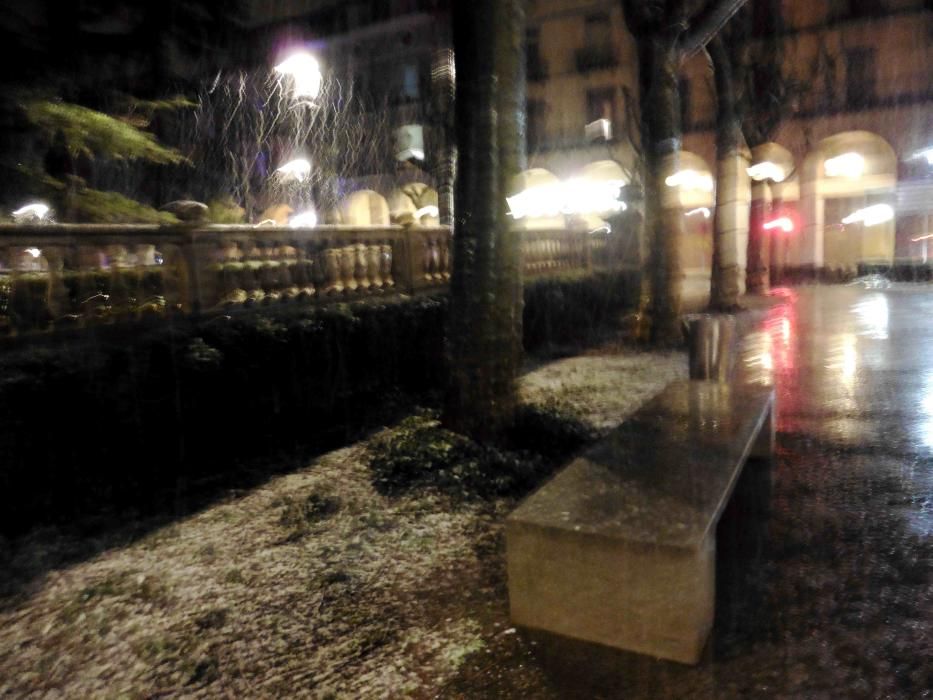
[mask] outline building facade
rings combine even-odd
[[[751,66],[751,83],[764,99],[781,98],[780,120],[763,143],[750,143],[749,166],[771,154],[784,154],[787,179],[783,183],[743,180],[733,198],[736,219],[747,218],[755,203],[793,220],[794,230],[768,229],[763,266],[850,269],[860,264],[889,264],[899,259],[925,260],[933,193],[930,164],[922,154],[933,145],[933,12],[926,0],[881,0],[869,3],[858,0],[751,0],[742,20],[748,27],[742,39],[750,48],[773,52],[779,57],[780,80],[794,88],[777,90],[773,75]],[[547,169],[562,178],[571,176],[587,163],[606,157],[633,168],[638,134],[638,70],[634,42],[625,25],[620,2],[609,0],[532,0],[528,13],[528,149],[530,166]],[[684,161],[714,176],[717,169],[715,143],[716,98],[710,59],[702,53],[683,65],[681,80]],[[688,217],[682,255],[689,288],[707,289],[712,246],[710,198],[682,204]],[[841,223],[859,210],[878,205],[890,206],[895,216],[891,221]],[[613,136],[608,141],[587,139],[584,126],[602,117],[610,121]],[[853,153],[862,159],[857,173],[827,169],[826,161]],[[747,233],[739,235],[739,265],[745,269]]]
[[[789,152],[791,176],[781,185],[751,184],[750,197],[781,200],[781,207],[794,215],[796,229],[788,234],[775,233],[772,265],[854,270],[859,264],[891,265],[896,260],[926,260],[924,238],[930,231],[930,211],[933,204],[933,171],[923,152],[933,146],[933,14],[924,0],[885,0],[869,3],[852,0],[816,0],[808,3],[785,0],[752,0],[750,29],[747,39],[753,49],[768,41],[781,58],[781,79],[796,88],[783,94],[782,117],[769,139]],[[685,66],[681,85],[686,94],[684,147],[715,163],[715,95],[708,61],[700,55]],[[768,74],[756,75],[754,65],[751,72],[752,88],[769,94]],[[859,223],[857,213],[871,207],[882,214]],[[894,218],[886,220],[884,207],[889,207]]]

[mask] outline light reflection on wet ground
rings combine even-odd
[[[784,698],[927,698],[933,685],[933,506],[933,357],[926,356],[933,340],[933,285],[888,288],[816,287],[776,290],[771,304],[741,320],[743,326],[759,328],[741,347],[737,380],[774,385],[777,394],[778,430],[776,457],[768,470],[746,468],[716,530],[716,611],[712,634],[701,664],[688,666],[543,634],[514,635],[517,647],[492,646],[482,665],[466,663],[456,691],[440,697],[577,698]],[[497,584],[505,597],[505,577]]]
[[[929,497],[933,471],[933,286],[895,285],[883,291],[855,286],[776,289],[772,293],[777,303],[768,310],[759,331],[749,334],[741,347],[738,374],[746,381],[776,386],[778,398],[778,429],[786,433],[811,433],[837,448],[897,456],[904,466],[901,473],[906,489],[919,492],[915,507],[905,513],[915,533],[933,535],[933,506]]]

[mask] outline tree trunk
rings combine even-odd
[[[747,283],[747,290],[749,294],[764,294],[768,292],[768,244],[763,226],[765,222],[766,204],[765,196],[766,184],[753,185],[753,191],[749,221],[748,254],[746,279]]]
[[[503,380],[507,378],[511,386],[502,390],[503,400],[507,397],[514,403],[504,408],[513,415],[516,392],[514,382],[519,373],[522,359],[523,269],[522,234],[509,215],[506,198],[513,194],[512,186],[518,173],[526,168],[525,108],[526,98],[525,53],[525,25],[524,2],[520,0],[500,1],[496,5],[497,16],[496,55],[495,67],[498,85],[498,138],[500,190],[497,200],[497,260],[499,271],[495,308],[505,344],[500,351],[504,354]]]
[[[681,262],[681,252],[684,229],[683,213],[676,190],[666,185],[666,178],[676,170],[681,141],[680,105],[678,87],[679,52],[676,43],[676,33],[653,36],[643,59],[650,61],[650,86],[642,103],[641,111],[646,152],[645,203],[645,228],[649,250],[649,295],[647,307],[642,309],[653,344],[663,345],[679,344],[683,338],[681,325],[683,272]]]
[[[453,19],[456,69],[456,128],[460,167],[455,186],[454,251],[448,348],[451,375],[445,404],[445,422],[454,429],[483,439],[492,437],[512,423],[516,401],[516,381],[521,344],[521,253],[519,236],[512,232],[505,205],[508,182],[524,160],[524,142],[521,128],[524,106],[523,46],[524,18],[520,0],[480,0],[454,4]]]
[[[434,111],[436,115],[438,144],[438,161],[436,169],[439,217],[439,223],[444,226],[453,226],[454,185],[456,173],[457,149],[455,127],[455,85],[453,52],[448,49],[439,49],[434,55],[432,69],[432,95],[434,99]]]
[[[745,218],[745,205],[740,194],[747,189],[748,177],[744,167],[748,162],[748,152],[741,129],[741,122],[736,111],[732,66],[721,37],[716,37],[709,44],[709,52],[713,62],[717,99],[717,173],[716,206],[714,218],[714,242],[711,275],[710,306],[711,310],[726,311],[736,309],[739,305],[740,281],[740,270],[738,262],[738,236]]]

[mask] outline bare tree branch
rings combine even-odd
[[[735,13],[742,7],[746,0],[711,0],[690,24],[690,28],[682,39],[680,47],[685,58],[690,57],[702,49],[722,28]]]

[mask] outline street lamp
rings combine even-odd
[[[927,161],[928,165],[933,166],[933,147],[922,149],[923,150],[918,151],[911,156],[911,160],[925,159]]]
[[[824,163],[825,174],[829,177],[846,177],[851,179],[855,179],[859,177],[864,173],[865,167],[865,160],[860,154],[853,152],[849,152],[827,159]]]
[[[791,233],[794,229],[794,223],[790,217],[784,216],[764,223],[762,227],[765,230],[779,229],[787,233]]]
[[[12,212],[12,216],[17,223],[28,222],[40,222],[46,219],[50,211],[49,205],[39,202],[35,202],[23,206]]]
[[[624,182],[620,180],[612,180],[596,182],[582,178],[576,178],[568,180],[530,187],[515,195],[506,199],[513,219],[554,217],[562,215],[600,214],[621,212],[627,209],[626,203],[620,199]]]
[[[665,184],[670,187],[681,187],[685,189],[690,189],[711,192],[714,190],[714,184],[712,176],[692,169],[684,169],[676,172],[665,179]]]
[[[291,55],[273,69],[278,73],[291,76],[293,83],[293,97],[314,99],[319,95],[322,82],[322,76],[319,63],[310,53],[299,51]]]
[[[762,161],[747,168],[747,173],[751,179],[761,182],[769,180],[778,183],[783,182],[786,177],[786,172],[782,167],[770,161]]]
[[[890,221],[894,218],[894,210],[889,204],[877,204],[857,210],[848,216],[842,219],[843,224],[861,223],[866,227],[876,225]]]
[[[289,218],[288,223],[289,227],[294,228],[312,228],[316,226],[318,220],[316,212],[312,207],[306,210],[294,215]]]
[[[310,176],[311,164],[305,159],[296,159],[288,162],[276,170],[285,180],[294,179],[298,182],[301,183]]]

